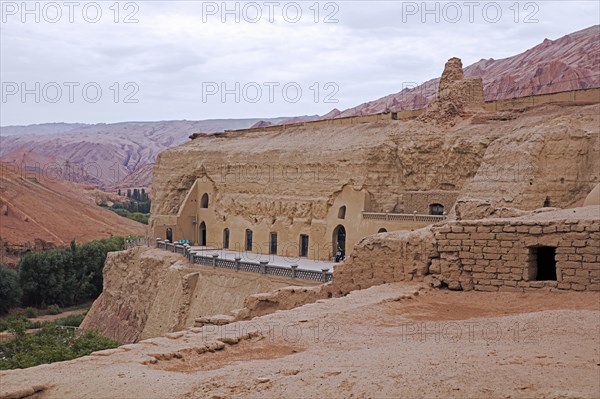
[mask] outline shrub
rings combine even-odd
[[[31,307],[29,307],[25,309],[24,313],[25,317],[29,318],[33,318],[37,317],[37,310]]]
[[[52,315],[57,315],[61,313],[62,313],[62,311],[58,305],[54,304],[55,305],[50,305],[47,309],[47,314]]]
[[[79,327],[85,317],[85,314],[80,314],[78,315],[73,315],[58,319],[53,322],[54,324],[58,326]]]
[[[95,351],[118,347],[118,342],[102,336],[92,330],[81,334],[71,329],[61,329],[52,324],[44,326],[39,333],[29,335],[23,334],[11,341],[4,343],[0,343],[0,370],[31,367],[42,364],[68,360],[87,355]]]
[[[20,287],[18,277],[16,272],[4,266],[0,266],[0,314],[4,314],[21,303],[22,291]]]

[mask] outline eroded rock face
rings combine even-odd
[[[264,292],[270,292],[278,288],[291,285],[298,281],[272,276],[267,277],[242,273],[221,269],[193,266],[183,256],[158,249],[138,248],[109,254],[104,269],[104,285],[102,294],[94,303],[80,327],[84,329],[93,329],[122,343],[129,343],[181,330],[193,326],[197,318],[225,314],[242,307],[247,296]]]
[[[453,83],[464,79],[463,67],[461,59],[456,57],[452,57],[454,58],[449,59],[445,65],[445,67],[440,79],[438,93],[445,93]]]
[[[437,98],[428,106],[426,112],[419,117],[421,121],[433,123],[448,124],[452,125],[456,123],[458,118],[463,117],[468,113],[482,112],[481,108],[484,102],[483,87],[483,82],[481,78],[473,78],[465,79],[462,67],[462,63],[459,58],[453,57],[446,64],[439,83]]]

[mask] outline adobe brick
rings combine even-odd
[[[592,254],[597,255],[600,251],[599,249],[591,246],[586,246],[588,247],[580,247],[576,249],[576,253],[581,254]]]
[[[532,234],[537,235],[542,234],[542,227],[538,226],[534,226],[529,229],[529,234]]]
[[[495,286],[476,285],[475,285],[474,289],[479,291],[483,291],[492,292],[498,291],[498,288],[499,287]]]

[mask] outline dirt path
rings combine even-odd
[[[88,309],[89,308],[84,308],[82,309],[78,309],[67,311],[65,311],[59,314],[55,315],[47,315],[41,316],[34,318],[28,319],[32,322],[43,322],[52,321],[70,316],[84,314]]]

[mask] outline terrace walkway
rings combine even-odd
[[[190,263],[217,268],[223,268],[238,271],[255,273],[324,282],[333,281],[332,270],[334,266],[333,262],[316,261],[303,258],[289,258],[272,255],[264,255],[248,252],[241,252],[203,247],[192,247],[186,244],[176,244],[156,239],[155,244],[151,245],[151,240],[146,238],[135,240],[127,241],[126,248],[130,248],[138,246],[154,246],[157,248],[184,255]]]

